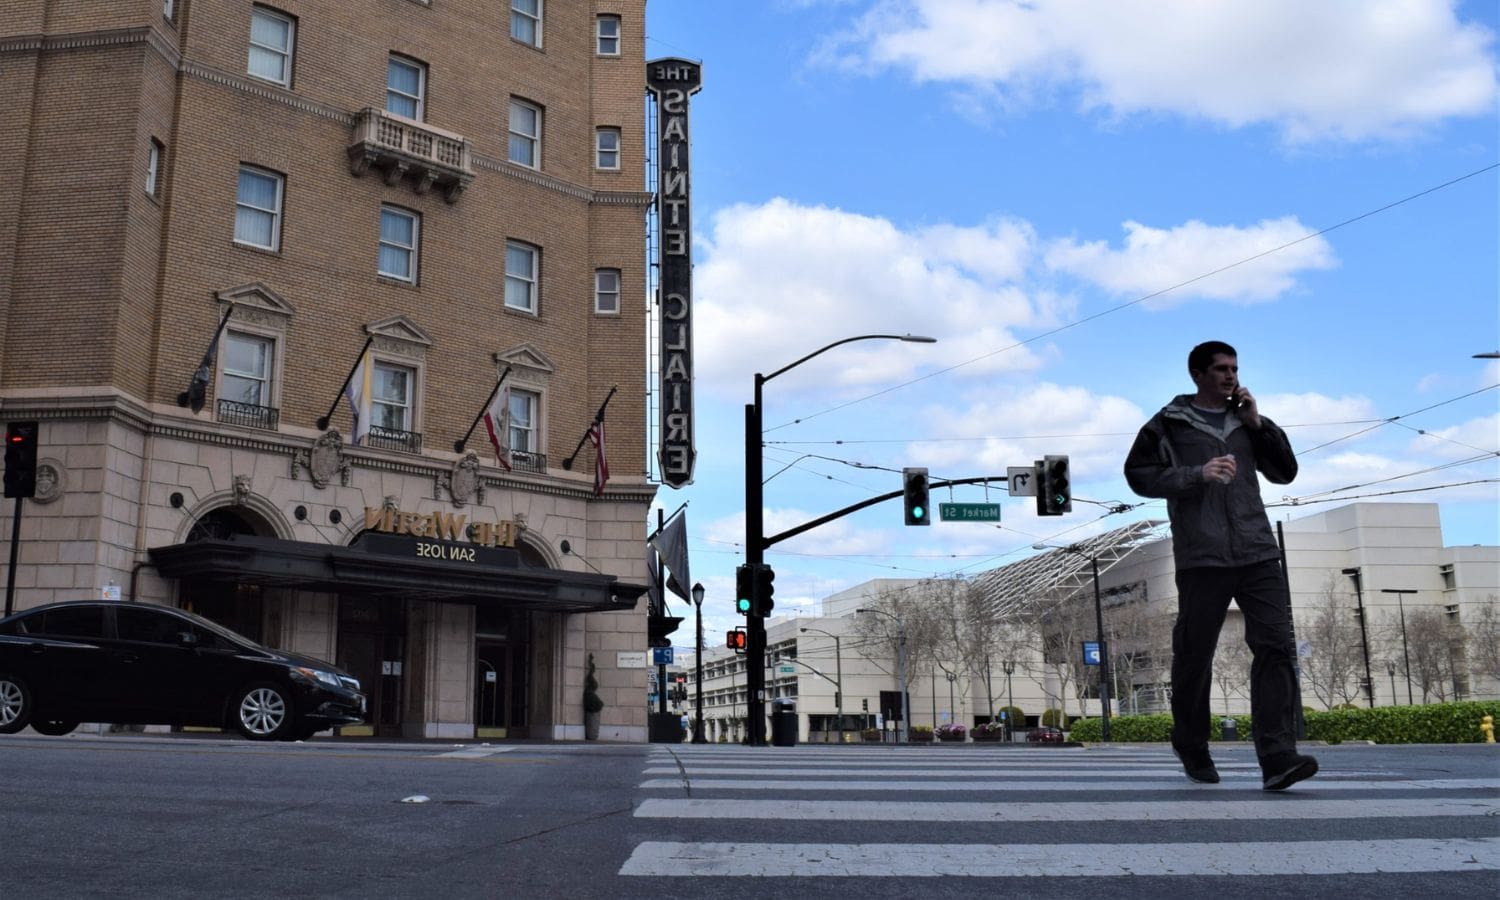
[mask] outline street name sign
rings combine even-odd
[[[945,521],[964,521],[997,522],[1001,520],[1000,504],[996,503],[939,503],[940,518]]]

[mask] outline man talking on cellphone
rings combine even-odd
[[[1258,472],[1274,484],[1289,484],[1297,473],[1297,463],[1286,433],[1261,413],[1253,395],[1238,380],[1237,351],[1225,342],[1209,341],[1191,349],[1187,367],[1197,392],[1176,396],[1141,428],[1125,462],[1124,474],[1132,490],[1141,496],[1166,499],[1172,534],[1179,611],[1173,631],[1171,744],[1191,781],[1216,784],[1220,779],[1209,752],[1212,659],[1231,598],[1244,614],[1246,641],[1252,652],[1251,699],[1254,741],[1266,791],[1280,791],[1317,773],[1317,760],[1297,752],[1296,744],[1297,689],[1292,646],[1291,610],[1279,550],[1261,499]]]

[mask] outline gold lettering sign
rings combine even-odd
[[[439,511],[430,514],[406,512],[398,509],[366,507],[364,517],[364,529],[391,534],[421,537],[450,541],[468,541],[482,546],[515,547],[516,529],[513,521],[467,523],[467,515]]]

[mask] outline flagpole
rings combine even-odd
[[[665,521],[669,522],[680,513],[686,509],[689,504],[686,500],[673,513],[666,517]],[[662,531],[665,526],[663,525],[646,537],[645,541],[649,541],[656,537]]]
[[[326,430],[329,426],[333,414],[337,409],[339,401],[343,396],[344,392],[368,349],[373,342],[373,335],[369,335],[365,344],[357,356],[355,361],[344,381],[336,392],[335,399],[328,412],[325,416],[318,419],[316,425],[319,430]]]
[[[496,384],[482,405],[480,411],[463,437],[454,443],[454,452],[463,453],[467,441],[481,420],[511,370],[511,366],[507,365]]]
[[[206,375],[206,370],[213,365],[213,360],[219,340],[233,311],[234,306],[231,300],[206,351],[198,368],[193,375],[195,380],[201,371]],[[179,393],[177,400],[179,407],[188,407],[191,401],[191,382],[189,390]]]
[[[562,462],[564,470],[571,471],[572,465],[588,438],[589,431],[587,428],[572,454]],[[608,393],[591,423],[596,423],[602,421],[608,403],[618,388],[617,384],[612,386]]]

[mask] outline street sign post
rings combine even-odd
[[[939,503],[940,518],[945,521],[999,522],[1001,518],[1001,509],[999,503]]]

